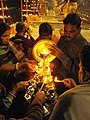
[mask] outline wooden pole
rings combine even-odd
[[[28,16],[28,0],[26,0],[26,16]]]
[[[3,0],[1,0],[1,7],[2,13],[3,21],[5,24],[5,18],[3,5]]]

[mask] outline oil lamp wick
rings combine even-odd
[[[43,82],[40,89],[38,90],[41,91],[44,86],[45,83]]]

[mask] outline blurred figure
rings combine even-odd
[[[8,73],[8,72],[13,71],[17,70],[16,69],[16,64],[19,60],[23,59],[24,55],[21,51],[18,50],[16,46],[15,46],[11,43],[10,42],[10,28],[7,24],[3,23],[1,23],[0,26],[0,54],[1,52],[0,57],[0,71],[2,79],[5,79],[7,77]],[[15,47],[16,48],[15,51],[11,50],[14,49],[10,47],[11,45]],[[17,51],[17,55],[16,53]]]
[[[62,15],[64,15],[64,19],[67,15],[68,14],[73,13],[77,13],[78,5],[77,0],[62,0],[62,2],[61,2],[56,6],[58,15],[60,11],[61,16]],[[58,11],[59,11],[59,12],[58,13]]]
[[[39,29],[39,36],[35,41],[36,44],[39,40],[43,39],[47,39],[55,41],[54,42],[58,40],[56,39],[58,39],[56,35],[53,34],[53,29],[51,25],[47,22],[44,22],[40,24]]]
[[[58,37],[54,34],[53,33],[53,29],[51,25],[47,22],[44,22],[40,24],[39,29],[39,37],[35,40],[34,45],[39,41],[43,39],[54,40],[52,41],[56,42],[58,41]],[[29,59],[34,59],[32,54],[30,54],[29,57]]]
[[[78,11],[78,1],[76,0],[70,0],[68,4],[68,9],[69,13],[77,13]]]
[[[60,4],[62,4],[61,11],[64,15],[64,9],[67,3],[68,5],[68,10],[67,8],[68,14],[71,13],[77,13],[77,6],[78,8],[77,4],[77,0],[65,0]]]
[[[29,30],[29,28],[26,28],[25,24],[22,22],[20,22],[16,24],[16,32],[17,32],[15,36],[11,38],[11,42],[12,41],[18,45],[20,45],[21,41],[22,43],[22,49],[20,46],[21,49],[24,53],[27,58],[30,51],[31,53],[31,50],[34,44],[34,38],[30,35]],[[26,38],[25,36],[26,34]],[[29,38],[28,39],[28,37],[29,37]]]
[[[39,13],[39,15],[47,15],[48,9],[48,2],[45,0],[40,0],[38,1],[39,5],[38,7]]]
[[[53,30],[50,24],[46,22],[42,23],[41,23],[39,27],[39,37],[35,40],[35,44],[36,43],[42,39],[47,39],[51,40],[51,38]]]
[[[60,96],[59,97],[57,102],[49,119],[50,120],[89,120],[90,118],[90,104],[89,106],[90,100],[90,45],[85,45],[87,46],[84,46],[80,53],[80,62],[79,66],[80,70],[79,68],[78,78],[81,85],[76,85],[76,84],[72,78],[66,78],[64,81],[66,85],[70,88],[73,88],[69,90]]]

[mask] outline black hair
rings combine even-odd
[[[81,19],[78,14],[74,13],[72,13],[68,14],[64,19],[63,22],[64,24],[68,24],[75,25],[77,29],[81,26]]]
[[[42,35],[48,36],[46,35],[52,35],[52,32],[53,30],[51,26],[48,22],[44,22],[43,24],[42,22],[39,28],[39,33],[40,37]]]
[[[2,36],[2,34],[6,31],[10,29],[10,26],[9,25],[5,23],[1,23],[0,26],[0,36]]]
[[[82,48],[82,49],[80,53],[80,60],[81,60],[84,67],[87,72],[90,72],[90,44],[86,45]]]
[[[18,33],[23,32],[25,32],[26,28],[24,23],[22,22],[20,22],[16,24],[16,30]]]

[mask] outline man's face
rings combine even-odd
[[[77,29],[75,25],[67,24],[65,24],[64,27],[64,34],[66,38],[67,41],[70,41],[74,39],[80,32],[80,28]]]
[[[11,32],[12,31],[9,30],[5,31],[1,37],[3,43],[8,44],[9,40],[10,42],[10,36]]]

